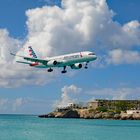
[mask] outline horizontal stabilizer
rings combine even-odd
[[[13,53],[10,53],[11,55],[23,58],[24,59],[31,62],[37,62],[41,63],[45,65],[47,64],[48,60],[41,59],[37,58],[33,58],[25,56],[18,55]],[[20,62],[20,61],[19,60],[19,62]],[[27,63],[28,63],[28,62],[27,61]],[[29,64],[30,64],[30,63],[29,62]]]
[[[32,63],[21,61],[15,61],[18,63],[28,64],[28,65],[32,64]]]

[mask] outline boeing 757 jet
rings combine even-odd
[[[97,55],[96,57],[95,53],[88,51],[81,52],[68,54],[64,55],[57,56],[53,57],[47,57],[44,59],[42,59],[38,58],[31,46],[28,47],[29,51],[29,55],[30,55],[29,57],[25,56],[18,55],[11,53],[11,55],[17,56],[23,58],[23,60],[27,60],[25,61],[17,61],[15,62],[31,65],[29,66],[40,68],[48,68],[48,72],[52,72],[53,71],[53,67],[63,67],[62,73],[66,73],[67,72],[66,69],[67,66],[71,67],[73,69],[81,69],[83,65],[81,64],[85,62],[85,64],[84,68],[86,69],[88,68],[87,66],[90,61],[93,61],[97,59]]]

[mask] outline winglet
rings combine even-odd
[[[11,52],[10,53],[11,55],[15,56],[17,55]]]
[[[24,58],[24,56],[18,55],[14,53],[10,52],[11,55],[20,57]]]

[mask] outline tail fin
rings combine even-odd
[[[37,56],[31,46],[28,47],[29,51],[29,56],[31,56],[33,58],[37,58]]]

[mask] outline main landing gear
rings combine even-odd
[[[50,68],[49,67],[48,72],[52,72],[53,70],[54,69]]]
[[[66,66],[64,66],[62,71],[60,72],[62,73],[66,73],[67,71],[66,70]],[[46,71],[51,72],[54,70],[51,68],[50,68]]]
[[[86,63],[84,68],[87,69],[88,67],[88,65],[89,61],[87,62]]]
[[[61,70],[61,73],[66,73],[67,71],[66,70],[66,66],[62,67],[64,68],[62,72]]]
[[[66,73],[67,71],[66,70],[66,66],[64,66],[62,71],[60,72],[62,73]],[[88,65],[89,61],[87,61],[84,68],[87,69],[88,67]],[[52,72],[53,70],[54,69],[50,68],[49,67],[48,72]]]

